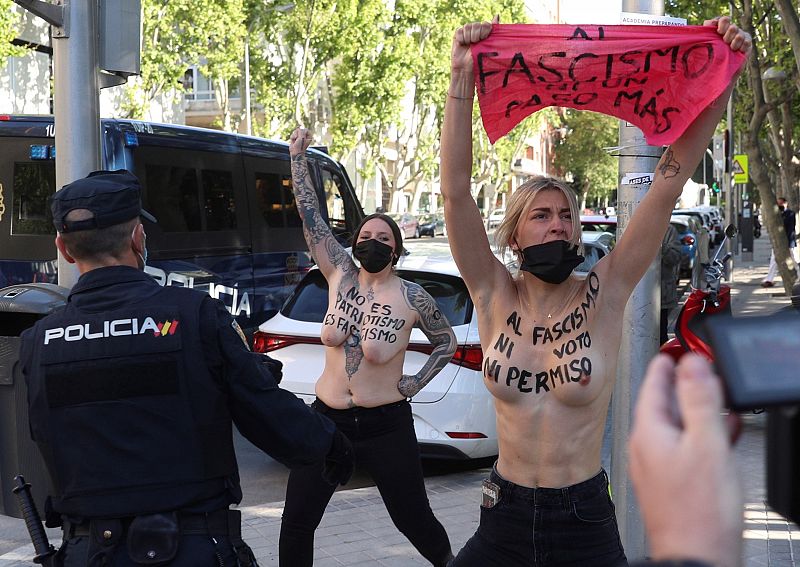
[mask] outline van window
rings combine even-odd
[[[206,169],[199,170],[200,182],[198,183],[197,170],[178,166],[146,163],[145,171],[149,211],[158,219],[158,226],[165,232],[186,232],[231,230],[237,228],[235,200],[232,175],[230,171]]]
[[[49,198],[53,193],[55,185],[55,161],[28,162],[14,162],[13,190],[12,234],[44,235],[55,234],[49,202]]]
[[[261,216],[270,228],[301,227],[302,222],[298,212],[292,188],[291,174],[287,171],[280,171],[288,169],[287,163],[276,161],[270,163],[272,172],[267,172],[260,169],[267,165],[263,160],[259,160],[255,175],[256,196]]]
[[[342,231],[347,229],[344,202],[341,195],[344,182],[339,173],[327,168],[324,165],[321,169],[323,187],[325,202],[327,209],[329,222],[332,229]]]
[[[200,202],[204,203],[206,230],[231,230],[237,228],[236,215],[236,204],[234,196],[232,173],[228,171],[205,170],[201,170],[203,195]]]

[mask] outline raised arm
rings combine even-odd
[[[305,153],[311,142],[311,134],[307,129],[298,128],[292,133],[289,144],[289,149],[291,158],[292,184],[298,211],[303,223],[303,232],[311,254],[325,277],[329,280],[337,269],[344,270],[355,266],[350,257],[334,236],[328,225],[324,221],[320,213],[320,206],[309,171]]]
[[[472,154],[472,120],[474,89],[474,76],[470,45],[488,37],[493,25],[488,22],[468,24],[457,30],[453,38],[451,58],[451,79],[447,95],[441,138],[441,184],[449,244],[454,258],[476,304],[487,300],[491,290],[497,288],[500,278],[507,277],[505,268],[492,254],[479,211],[471,194]]]
[[[428,338],[434,348],[427,361],[416,375],[403,375],[398,385],[398,390],[406,397],[412,397],[431,381],[435,376],[451,359],[457,348],[457,342],[453,331],[445,316],[439,309],[435,301],[420,285],[403,281],[401,283],[405,300],[410,307],[418,313],[418,326]]]
[[[725,91],[702,112],[678,140],[665,150],[657,166],[650,189],[635,211],[625,232],[608,259],[610,272],[622,284],[615,288],[620,294],[618,299],[624,302],[643,275],[660,249],[661,242],[672,211],[677,200],[681,195],[684,185],[699,164],[717,125],[726,107],[726,103],[735,84],[735,78]],[[728,16],[704,22],[705,26],[716,26],[717,31],[733,51],[749,52],[752,44],[750,36],[731,23]]]

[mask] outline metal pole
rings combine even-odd
[[[734,205],[734,190],[732,175],[733,145],[733,105],[734,89],[728,101],[726,121],[727,123],[727,149],[725,157],[725,165],[723,179],[723,188],[725,196],[725,207],[726,225],[732,223],[738,227],[738,222],[735,216]],[[726,253],[730,253],[731,255],[727,271],[729,280],[732,280],[734,264],[734,239],[726,239]],[[729,4],[730,13],[733,14],[733,5]]]
[[[249,61],[250,57],[249,48],[249,37],[250,31],[248,28],[248,35],[245,39],[244,48],[244,91],[242,100],[245,107],[246,135],[252,135],[251,114],[250,85],[250,65]]]
[[[54,60],[54,76],[56,168],[56,185],[57,189],[100,168],[99,86],[98,81],[97,44],[97,0],[69,0],[65,5],[68,14],[66,20],[70,23],[64,38],[54,34],[53,44]],[[78,269],[59,255],[58,262],[58,285],[71,288],[78,279]]]
[[[705,151],[703,155],[703,160],[702,164],[703,172],[703,184],[706,185],[706,192],[708,189],[707,185],[706,164],[706,154],[708,150]]]
[[[635,289],[625,309],[623,325],[624,330],[619,352],[617,377],[612,399],[612,429],[611,482],[620,534],[628,558],[641,558],[646,555],[645,533],[640,512],[628,471],[627,441],[638,391],[648,363],[658,351],[660,299],[660,257],[657,257]],[[627,122],[620,122],[620,147],[619,178],[623,179],[626,173],[653,173],[664,150],[660,147],[648,146],[641,131]],[[632,215],[649,188],[649,184],[621,185],[619,185],[617,239],[623,234]],[[622,0],[622,11],[660,16],[664,14],[663,0]]]

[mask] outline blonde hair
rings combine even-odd
[[[495,232],[495,245],[502,258],[511,246],[511,242],[517,229],[523,220],[534,199],[540,191],[551,190],[556,190],[564,194],[569,206],[572,222],[572,233],[569,242],[578,247],[579,254],[583,252],[581,226],[577,198],[573,190],[562,181],[555,178],[544,176],[536,176],[531,178],[514,191],[508,201],[505,216],[498,226]],[[521,250],[514,250],[517,257],[521,259]]]

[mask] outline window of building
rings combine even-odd
[[[197,66],[192,66],[185,71],[183,81],[185,90],[184,97],[187,100],[215,100],[216,96],[214,90],[213,81],[201,73]]]

